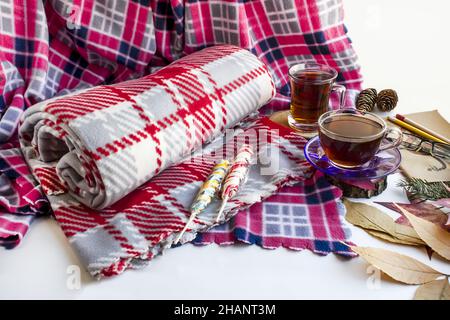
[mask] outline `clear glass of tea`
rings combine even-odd
[[[335,81],[338,75],[337,71],[329,66],[312,63],[302,63],[291,66],[289,70],[289,75],[291,91],[291,97],[290,112],[288,116],[289,125],[294,129],[300,132],[300,134],[306,137],[311,137],[317,134],[318,124],[318,120],[320,116],[329,110],[329,103],[331,92],[336,91],[340,97],[340,108],[344,106],[346,90],[344,86],[335,84]]]
[[[399,146],[402,141],[402,133],[400,129],[396,127],[388,128],[386,122],[378,116],[372,113],[366,113],[351,109],[343,109],[325,112],[318,120],[319,128],[319,137],[322,148],[329,161],[336,166],[347,169],[359,169],[372,160],[378,152]]]

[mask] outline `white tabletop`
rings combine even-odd
[[[109,298],[142,299],[306,299],[314,298],[361,299],[412,299],[416,287],[397,283],[384,277],[378,282],[371,269],[361,258],[346,260],[331,254],[325,257],[316,255],[307,250],[295,252],[284,249],[266,250],[257,246],[197,247],[190,245],[167,251],[164,255],[153,260],[147,268],[137,271],[127,271],[120,276],[98,282],[92,279],[84,270],[56,222],[49,218],[42,218],[35,222],[21,245],[13,250],[0,249],[0,299],[32,298],[81,299]],[[362,65],[367,87],[397,89],[400,99],[398,112],[405,113],[437,109],[450,120],[449,86],[450,64],[448,57],[450,46],[446,34],[450,28],[450,23],[447,16],[450,9],[450,3],[446,0],[434,0],[428,6],[417,0],[401,1],[379,0],[345,0],[347,25]],[[429,260],[424,249],[391,244],[377,240],[356,227],[351,227],[353,234],[352,241],[359,245],[381,247],[405,253],[425,262],[446,273],[450,273],[450,266],[435,255]],[[403,191],[395,186],[400,176],[396,174],[390,177],[388,190],[369,201],[407,201]],[[67,285],[74,266],[81,266],[81,288],[75,289]]]

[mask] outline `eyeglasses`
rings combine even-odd
[[[411,151],[420,152],[432,155],[434,157],[450,159],[450,145],[442,143],[426,140],[418,136],[405,132],[403,132],[403,137],[402,146]]]

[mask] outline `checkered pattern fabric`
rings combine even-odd
[[[268,1],[177,0],[127,1],[123,0],[89,1],[84,2],[63,0],[47,1],[0,0],[0,109],[2,116],[0,123],[0,143],[6,141],[14,134],[20,116],[24,109],[34,103],[81,88],[140,77],[187,54],[215,44],[228,43],[250,50],[267,65],[277,87],[279,99],[266,108],[267,113],[274,109],[285,108],[289,94],[287,71],[290,65],[300,62],[317,62],[329,65],[339,70],[338,81],[348,87],[348,104],[353,103],[353,97],[361,85],[361,78],[355,54],[343,23],[342,0]]]
[[[52,1],[29,0],[0,0],[0,144],[14,139],[19,119],[24,109],[37,102],[92,86],[111,83],[116,83],[148,74],[185,55],[206,47],[224,42],[248,49],[259,57],[267,66],[276,84],[277,94],[270,104],[260,110],[266,113],[285,108],[289,105],[288,67],[294,63],[308,61],[327,64],[339,70],[338,82],[347,86],[347,105],[352,104],[354,95],[361,88],[361,77],[355,54],[343,22],[343,0],[268,1],[175,0],[127,1],[123,0],[83,1],[56,0]],[[2,176],[11,180],[9,194],[15,193],[18,198],[24,196],[14,182],[17,177],[24,174],[17,170],[16,175]],[[0,217],[15,205],[7,203],[0,213]],[[15,165],[2,168],[2,172],[15,170]],[[0,149],[8,148],[5,143]],[[17,158],[17,164],[24,161]]]
[[[304,62],[315,62],[328,65],[339,70],[338,82],[345,85],[348,89],[346,105],[353,105],[355,94],[360,90],[361,78],[355,54],[343,22],[344,15],[341,0],[307,0],[300,2],[292,0],[282,1],[275,0],[263,1],[228,1],[212,0],[208,1],[185,1],[182,11],[181,6],[176,6],[180,13],[184,12],[184,52],[192,52],[201,47],[223,42],[231,43],[250,50],[260,58],[268,67],[274,79],[279,94],[275,100],[264,109],[265,113],[288,108],[290,90],[288,78],[288,69],[292,64]]]
[[[76,94],[59,97],[36,104],[26,111],[19,132],[23,149],[46,193],[54,194],[50,189],[55,187],[55,181],[46,178],[49,170],[56,170],[59,177],[56,182],[65,184],[75,198],[90,208],[102,209],[114,203],[171,165],[178,162],[208,141],[212,140],[225,130],[233,127],[269,101],[275,94],[274,84],[264,64],[248,51],[234,46],[223,45],[206,48],[180,59],[150,75],[118,84],[100,86],[85,90]]]
[[[246,128],[234,130],[229,138],[218,137],[205,147],[180,163],[165,170],[116,203],[100,211],[91,209],[76,201],[62,185],[53,184],[50,188],[53,195],[48,196],[56,218],[70,242],[91,274],[98,278],[117,275],[129,268],[139,268],[171,246],[178,233],[182,230],[190,215],[189,208],[201,185],[217,161],[223,158],[232,158],[244,141],[250,141],[257,151],[257,161],[252,167],[247,181],[239,193],[227,204],[223,217],[228,220],[241,208],[246,208],[277,192],[283,185],[297,182],[312,175],[312,169],[303,156],[305,140],[291,131],[277,125],[266,118],[261,118]],[[194,239],[197,232],[203,232],[215,225],[215,218],[221,201],[215,199],[203,212],[199,214],[181,240],[182,244]],[[46,167],[45,176],[48,181],[57,181],[57,172]]]
[[[228,223],[216,227],[205,233],[199,234],[193,243],[199,245],[205,245],[213,243],[221,245],[229,245],[237,243],[256,244],[267,249],[273,249],[283,247],[294,250],[301,250],[306,248],[316,253],[325,255],[331,252],[341,255],[353,257],[354,253],[347,246],[342,243],[348,241],[351,233],[343,221],[345,212],[345,207],[339,199],[342,195],[342,191],[329,183],[321,173],[317,172],[314,176],[293,186],[284,187],[276,194],[259,203],[237,213]]]
[[[247,50],[228,45],[222,45],[203,49],[179,60],[146,77],[113,85],[97,87],[34,105],[25,112],[19,134],[24,155],[48,197],[56,217],[91,273],[98,277],[118,274],[128,267],[132,268],[149,259],[171,245],[173,238],[183,227],[190,215],[188,210],[202,183],[216,161],[223,157],[227,158],[248,139],[258,153],[257,161],[242,192],[225,208],[225,216],[228,220],[238,208],[246,207],[276,192],[280,186],[303,178],[313,171],[303,157],[304,139],[287,129],[280,134],[280,127],[265,118],[245,129],[227,130],[225,137],[218,136],[227,129],[238,128],[248,123],[243,120],[271,99],[275,93],[273,82],[265,66]],[[182,243],[191,240],[196,232],[207,229],[215,223],[216,206],[210,206],[207,211],[200,215],[191,230],[182,239]],[[181,161],[206,142],[210,142],[206,147]]]
[[[11,248],[15,246],[20,242],[27,231],[31,222],[36,215],[47,213],[49,208],[47,200],[41,190],[40,186],[36,183],[23,160],[20,149],[16,148],[12,149],[0,150],[0,205],[3,209],[3,213],[0,216],[0,244]]]

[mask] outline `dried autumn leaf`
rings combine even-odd
[[[367,247],[362,247],[350,246],[352,250],[363,258],[369,263],[385,273],[395,280],[408,284],[423,284],[434,280],[443,275],[443,274],[415,259],[408,256],[384,249]]]
[[[415,243],[415,245],[425,245],[424,241],[419,237],[416,231],[412,228],[408,226],[401,225],[394,222],[393,223],[394,227],[394,231],[393,235],[400,240],[406,240],[404,241]]]
[[[407,245],[417,246],[418,245],[423,245],[423,243],[419,243],[411,242],[404,240],[399,239],[394,237],[387,233],[382,232],[377,230],[371,230],[367,229],[366,232],[375,237],[394,243],[402,244]]]
[[[421,285],[416,291],[414,298],[414,300],[450,300],[450,286],[447,278],[443,279],[437,280]]]
[[[375,207],[362,203],[358,203],[344,200],[344,203],[347,209],[346,220],[354,225],[364,228],[366,231],[373,235],[388,241],[411,245],[423,245],[425,244],[411,227],[395,223],[393,219]],[[371,230],[378,231],[376,232],[369,232]]]
[[[417,233],[425,243],[441,256],[450,261],[450,233],[433,223],[418,217],[412,214],[406,210],[400,207],[398,207],[402,212],[408,219]]]
[[[449,215],[445,213],[437,207],[430,202],[425,202],[410,204],[404,204],[388,202],[375,202],[378,204],[385,206],[385,207],[397,212],[402,215],[394,222],[405,225],[411,226],[408,219],[404,217],[401,211],[398,206],[406,210],[414,215],[439,225],[448,231],[450,231],[450,224],[448,224]]]

